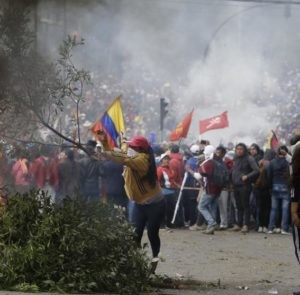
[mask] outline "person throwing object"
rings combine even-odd
[[[125,189],[128,197],[135,202],[133,210],[133,225],[134,223],[138,244],[140,245],[145,227],[147,226],[148,237],[150,242],[153,256],[151,267],[151,272],[154,273],[159,260],[158,255],[160,251],[160,243],[159,230],[165,214],[165,204],[164,197],[161,191],[157,176],[157,170],[153,151],[147,139],[141,136],[136,136],[127,142],[129,148],[135,151],[134,156],[129,156],[121,152],[107,151],[102,152],[103,157],[125,166],[123,175],[125,183]],[[105,146],[105,137],[104,139],[104,148]]]

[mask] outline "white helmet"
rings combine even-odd
[[[199,145],[195,144],[193,144],[190,148],[191,153],[194,154],[199,154],[200,153],[200,149]]]

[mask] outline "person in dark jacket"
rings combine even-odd
[[[268,233],[268,227],[270,214],[271,204],[271,195],[270,191],[271,187],[268,170],[269,170],[269,166],[271,161],[275,158],[276,154],[273,150],[268,150],[264,155],[263,159],[259,161],[260,174],[257,180],[254,185],[255,195],[256,199],[257,211],[257,223],[258,229],[256,230],[260,233]]]
[[[80,192],[80,165],[75,161],[74,154],[74,150],[68,150],[66,153],[66,159],[58,164],[57,171],[58,169],[58,187],[55,199],[57,203],[61,202],[63,198],[67,196],[67,197],[74,198],[78,197]]]
[[[296,134],[291,138],[290,145],[291,143],[292,163],[292,182],[291,180],[293,190],[292,191],[291,215],[293,226],[293,235],[295,250],[296,258],[300,264],[300,243],[299,239],[300,235],[300,222],[299,211],[300,205],[299,207],[300,199],[300,134]],[[299,292],[293,294],[300,294]]]
[[[96,202],[100,200],[100,177],[103,176],[103,171],[102,164],[95,156],[96,141],[89,140],[86,146],[86,148],[89,154],[80,160],[81,172],[81,192],[84,198],[89,201],[94,201]]]
[[[231,172],[233,164],[233,159],[230,159],[230,156],[227,154],[226,156],[226,150],[223,146],[219,146],[216,150],[216,154],[218,158],[222,160],[226,166],[230,175],[227,183],[225,187],[223,187],[219,197],[218,200],[218,204],[220,216],[220,225],[219,229],[221,230],[225,230],[228,228],[229,222],[228,224],[229,218],[228,219],[229,207],[229,203],[230,199],[231,191],[230,187],[232,187],[231,182]]]
[[[250,213],[253,217],[256,222],[257,226],[258,226],[259,221],[258,220],[259,210],[258,206],[261,204],[257,204],[257,201],[259,192],[258,192],[256,187],[254,185],[252,188],[252,192],[250,196]],[[261,149],[258,144],[254,143],[250,146],[249,151],[250,155],[254,158],[255,161],[258,166],[260,165],[261,160],[263,160],[264,153]]]
[[[292,182],[293,192],[292,197],[291,214],[293,224],[300,229],[300,221],[299,214],[300,208],[299,204],[300,200],[300,134],[298,135],[294,135],[291,140],[292,164]]]
[[[80,165],[75,160],[74,151],[70,149],[65,152],[64,158],[60,160],[57,166],[58,180],[58,187],[56,195],[56,202],[60,202],[66,196],[74,198],[74,197],[79,196],[80,192]]]
[[[256,179],[259,175],[259,169],[253,157],[249,155],[246,145],[244,143],[240,143],[236,145],[235,152],[235,156],[233,168],[232,173],[232,179],[234,187],[234,194],[238,210],[238,225],[235,229],[237,232],[242,226],[242,232],[248,232],[248,228],[250,221],[250,196],[252,188],[252,184]]]
[[[185,222],[189,225],[189,230],[197,230],[197,218],[198,214],[197,209],[197,199],[200,191],[196,189],[200,187],[200,181],[199,183],[200,178],[198,179],[195,177],[199,176],[199,173],[194,173],[198,171],[198,167],[197,163],[200,152],[200,148],[198,144],[193,144],[190,148],[190,153],[193,155],[186,161],[185,169],[188,174],[186,181],[184,186],[190,189],[183,189],[182,200],[182,206],[183,204]]]
[[[103,179],[106,183],[106,191],[107,197],[109,202],[115,205],[127,208],[128,198],[125,191],[124,184],[125,186],[123,175],[122,177],[123,169],[123,165],[114,162],[110,160],[108,160],[103,162]]]
[[[286,154],[288,150],[286,146],[281,146],[278,150],[278,155],[275,159],[271,161],[269,168],[269,179],[271,180],[272,194],[272,205],[270,218],[269,223],[269,229],[268,233],[273,233],[274,227],[275,229],[276,218],[279,212],[280,206],[280,202],[281,200],[282,212],[282,225],[281,234],[288,234],[289,228],[289,218],[290,196],[289,180],[290,176],[289,165],[286,159]]]

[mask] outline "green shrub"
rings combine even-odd
[[[133,229],[126,221],[121,212],[105,204],[88,203],[69,199],[65,199],[62,205],[51,204],[50,198],[41,192],[33,192],[23,195],[17,195],[10,197],[5,207],[3,207],[0,216],[0,288],[24,291],[52,291],[85,293],[90,292],[100,292],[137,293],[148,288],[149,284],[149,262],[144,251],[138,248],[136,243]]]

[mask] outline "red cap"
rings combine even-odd
[[[127,142],[129,146],[130,147],[134,147],[141,148],[145,150],[148,150],[150,147],[150,145],[148,141],[145,137],[141,136],[134,136],[131,140]]]

